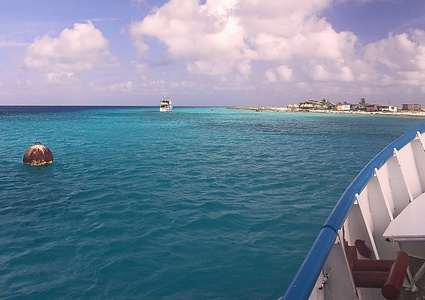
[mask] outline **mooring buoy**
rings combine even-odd
[[[36,166],[45,165],[53,163],[53,155],[50,149],[47,147],[38,142],[36,142],[27,149],[23,157],[23,160],[24,164],[32,166]]]

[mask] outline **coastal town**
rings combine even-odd
[[[324,99],[320,101],[316,100],[309,100],[301,102],[297,104],[290,104],[286,106],[245,106],[229,107],[233,109],[254,110],[258,112],[265,111],[290,112],[305,112],[328,113],[364,114],[396,115],[422,116],[425,117],[425,109],[422,109],[421,105],[416,103],[407,103],[400,106],[388,104],[371,104],[366,102],[365,98],[361,98],[358,103],[354,103],[342,102],[334,103]]]

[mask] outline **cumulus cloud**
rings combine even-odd
[[[72,72],[90,71],[95,68],[113,67],[118,65],[117,60],[108,52],[108,40],[103,36],[101,31],[95,28],[89,20],[87,23],[75,23],[73,29],[64,29],[57,38],[46,35],[42,37],[37,37],[33,43],[27,48],[24,63],[25,67],[46,71],[53,77],[52,73],[67,74],[66,76],[72,76]]]
[[[288,67],[289,66],[284,65],[277,67],[277,72],[282,80],[287,81],[291,81],[293,77],[293,70]]]
[[[246,62],[252,52],[244,41],[244,30],[239,21],[239,17],[234,13],[238,1],[211,0],[202,5],[196,0],[171,0],[152,14],[148,16],[143,20],[132,25],[130,31],[140,57],[146,57],[149,47],[145,41],[146,37],[153,37],[158,39],[167,46],[167,58],[173,60],[184,60],[188,62],[187,68],[190,73],[215,75],[228,73],[237,67],[245,74],[249,69]]]
[[[397,35],[390,34],[388,38],[368,45],[366,48],[365,57],[366,60],[372,63],[378,63],[394,70],[425,70],[425,32],[421,30],[416,30],[410,35],[405,33]]]
[[[126,82],[121,82],[114,84],[110,85],[109,88],[110,90],[115,91],[131,92],[133,89],[133,82],[131,81],[124,81]]]
[[[384,85],[410,85],[421,86],[425,84],[425,31],[417,29],[413,31],[409,34],[405,33],[396,35],[390,34],[387,38],[370,44],[365,47],[364,61],[382,73],[378,81]]]
[[[325,19],[318,16],[333,0],[309,0],[305,1],[293,0],[280,1],[268,0],[259,1],[255,0],[208,0],[202,5],[196,0],[171,0],[142,20],[131,25],[130,32],[140,58],[148,58],[152,36],[167,47],[165,55],[171,60],[186,60],[188,72],[194,74],[219,75],[227,74],[235,71],[242,75],[246,76],[252,73],[252,63],[256,61],[271,61],[284,66],[279,70],[267,71],[266,77],[271,81],[283,80],[288,81],[293,79],[292,65],[301,63],[304,67],[304,75],[319,80],[330,78],[337,80],[352,80],[354,76],[351,64],[356,51],[357,36],[350,32],[337,33]],[[337,64],[338,68],[321,67],[324,61],[329,67]],[[336,75],[330,74],[337,68]]]
[[[268,81],[273,82],[281,81],[286,82],[292,81],[293,77],[293,70],[287,66],[285,65],[280,65],[282,66],[278,66],[275,70],[270,69],[265,72],[264,76]]]
[[[276,82],[277,80],[277,76],[273,70],[271,69],[267,70],[264,74],[264,76],[268,81],[272,82]]]
[[[48,82],[53,82],[58,83],[63,81],[64,80],[68,81],[67,80],[71,79],[74,75],[72,72],[65,72],[55,73],[51,72],[53,73],[48,73],[46,74]]]

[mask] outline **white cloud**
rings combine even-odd
[[[114,91],[118,91],[129,92],[133,91],[133,82],[131,81],[124,81],[126,82],[122,82],[110,85],[109,88],[110,90]]]
[[[195,86],[192,82],[188,81],[180,81],[176,82],[172,82],[171,81],[170,86],[175,89],[178,88],[185,88],[183,89],[193,88]]]
[[[279,80],[289,81],[293,79],[292,65],[302,64],[304,72],[300,77],[309,77],[315,80],[329,79],[346,81],[354,78],[352,67],[356,50],[357,37],[351,32],[336,32],[326,20],[318,16],[333,0],[308,0],[304,1],[294,0],[277,1],[273,0],[231,0],[207,0],[203,6],[196,0],[171,0],[140,21],[131,25],[130,32],[138,52],[139,58],[148,58],[152,37],[158,40],[166,46],[166,55],[168,59],[186,61],[188,73],[216,76],[236,72],[244,76],[252,75],[252,63],[259,61],[275,62],[279,65],[285,65],[287,69],[267,71],[268,80]],[[322,63],[339,66],[320,70]]]
[[[56,72],[46,73],[47,80],[48,82],[53,83],[57,83],[65,81],[67,81],[73,77],[75,73],[71,72],[60,72],[54,73]]]
[[[277,72],[282,80],[285,81],[291,81],[293,78],[293,70],[289,68],[289,67],[285,65],[282,65],[277,68]]]
[[[331,75],[325,67],[326,66],[320,65],[316,65],[312,68],[311,72],[311,76],[314,80],[319,81],[326,81],[330,79],[331,77]]]
[[[83,24],[79,23],[74,24],[74,29],[64,29],[56,39],[46,35],[42,37],[37,37],[34,42],[27,49],[24,61],[25,67],[46,71],[50,73],[73,72],[89,71],[95,68],[110,67],[118,66],[117,60],[108,52],[108,40],[103,36],[101,31],[95,28],[92,23],[89,21]]]
[[[377,82],[385,86],[394,85],[419,86],[425,85],[425,31],[417,29],[408,34],[406,33],[395,35],[390,34],[387,38],[366,46],[364,57],[365,62],[372,66],[377,70],[381,70],[381,74]]]
[[[289,68],[289,67],[285,65],[282,65],[278,67],[277,66],[276,70],[268,69],[264,74],[264,76],[268,81],[273,82],[283,81],[286,82],[292,81],[293,77],[293,70]]]
[[[243,75],[250,71],[249,60],[253,58],[254,53],[244,41],[244,29],[239,22],[239,16],[235,14],[237,7],[238,1],[211,0],[202,5],[196,0],[171,0],[153,14],[148,16],[143,20],[132,25],[130,30],[140,57],[144,57],[149,49],[145,37],[155,37],[167,46],[166,56],[172,60],[184,60],[188,61],[187,68],[190,73],[215,75],[226,74],[237,68]]]
[[[264,73],[264,77],[269,81],[271,82],[275,82],[277,81],[277,77],[274,71],[270,69],[268,70]]]
[[[386,66],[391,69],[401,69],[406,67],[411,68],[415,68],[414,61],[409,59],[418,55],[420,50],[414,42],[410,40],[408,35],[405,33],[394,36],[391,35],[386,39],[380,41],[369,45],[366,48],[365,59],[373,63],[379,63]]]
[[[248,60],[246,61],[241,61],[237,67],[241,75],[246,76],[250,75],[251,73],[252,68]]]
[[[366,46],[365,59],[371,63],[379,63],[393,70],[410,71],[425,71],[425,31],[421,30],[415,30],[410,35],[405,33],[394,36],[390,34],[388,38]]]

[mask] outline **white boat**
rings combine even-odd
[[[162,100],[160,104],[160,112],[171,112],[173,109],[173,107],[171,99],[163,94],[162,96]]]
[[[377,155],[359,174],[345,191],[322,227],[312,247],[282,299],[286,300],[301,299],[375,299],[425,299],[425,215],[425,122],[396,140]]]

